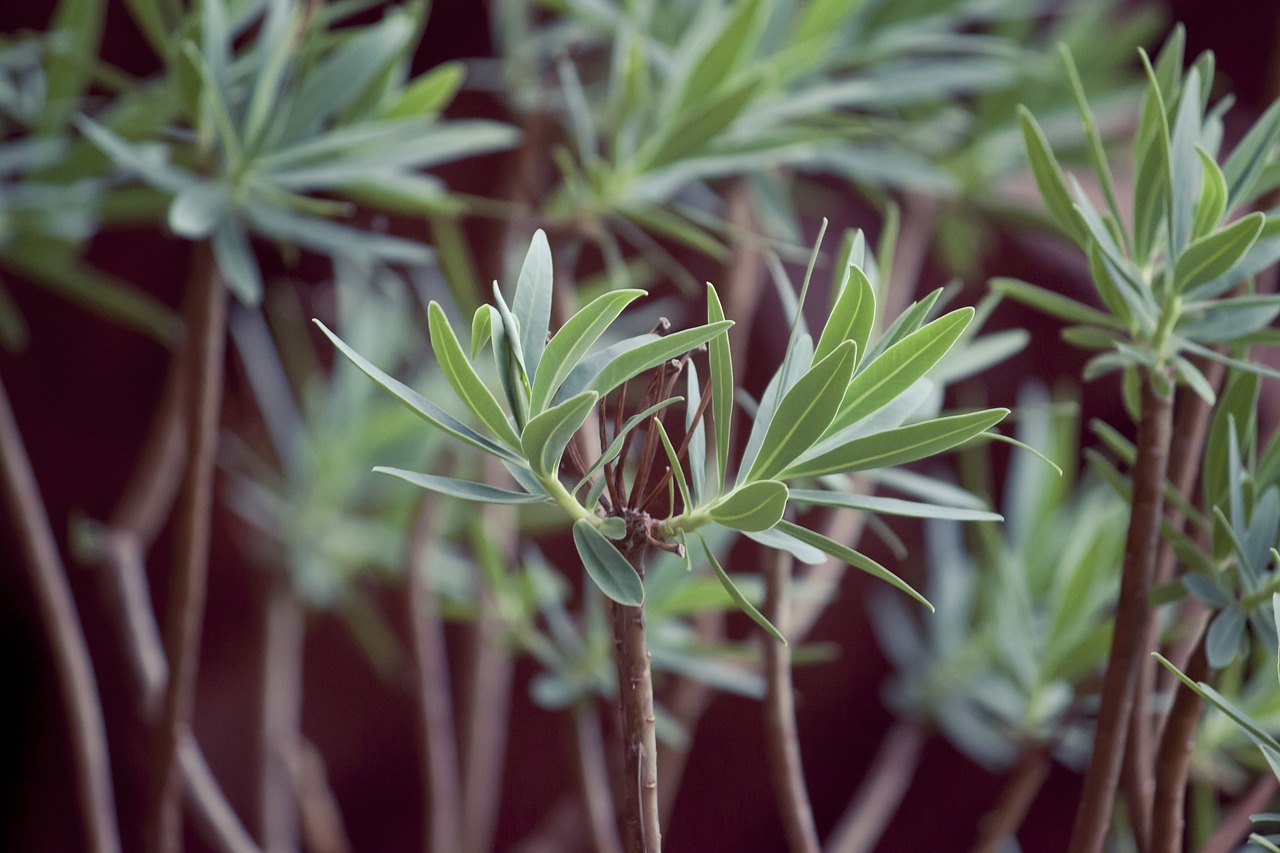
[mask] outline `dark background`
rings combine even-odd
[[[135,460],[163,380],[168,353],[153,341],[107,324],[20,280],[7,282],[31,328],[30,346],[19,355],[0,354],[0,373],[11,396],[56,534],[64,535],[73,511],[100,518],[109,514]],[[419,775],[412,702],[407,688],[378,679],[337,619],[322,614],[309,617],[303,730],[321,749],[352,841],[357,851],[409,851],[420,847]],[[65,723],[43,629],[9,524],[0,525],[0,708],[6,712],[0,736],[0,851],[72,851],[83,847]],[[850,572],[837,604],[828,610],[812,639],[838,641],[843,651],[835,661],[796,670],[802,750],[819,833],[829,829],[844,808],[891,720],[880,701],[878,684],[887,670],[868,629],[862,604],[865,576]],[[240,814],[250,814],[259,614],[265,579],[240,555],[225,508],[218,508],[194,727],[207,757]],[[675,814],[665,834],[670,851],[778,851],[785,846],[764,767],[761,708],[753,701],[719,695],[702,719]],[[1228,145],[1279,88],[1280,4],[1271,0],[1165,2],[1170,17],[1187,25],[1189,58],[1210,47],[1239,101],[1228,127]],[[936,736],[880,849],[894,851],[968,849],[1003,780],[983,772]],[[518,668],[497,847],[505,850],[529,832],[562,789],[573,786],[572,731],[565,720],[531,705],[526,694],[532,667],[525,661]],[[121,656],[105,618],[92,570],[66,558],[104,701],[126,849],[136,849],[145,794],[146,734],[132,730]],[[94,241],[88,260],[176,306],[188,249],[182,242],[155,232],[112,231]],[[1029,369],[1048,380],[1077,373],[1083,358],[1061,346],[1053,330],[1034,314],[1009,308],[996,324],[1028,327],[1035,337],[1030,351],[984,378],[992,401],[1007,401]],[[483,3],[445,0],[435,5],[418,61],[423,69],[442,60],[491,54]],[[1056,767],[1019,835],[1027,853],[1066,849],[1079,780]],[[154,61],[118,1],[110,9],[103,51],[106,59],[133,73],[145,74]],[[985,272],[1036,279],[1043,259],[1014,240],[1003,237]],[[0,0],[0,32],[44,27],[54,5],[44,0]],[[484,194],[493,177],[482,169],[461,167],[450,174],[452,185]],[[1087,414],[1099,399],[1115,399],[1113,386],[1085,389]],[[383,602],[393,626],[405,636],[400,607]],[[239,373],[228,364],[228,400],[238,394]],[[924,283],[934,286],[946,278],[940,270],[926,268]],[[497,107],[483,98],[461,104],[489,111]],[[204,850],[202,840],[188,832],[188,850]],[[171,543],[162,538],[154,553],[165,555]],[[223,423],[239,415],[227,404]]]

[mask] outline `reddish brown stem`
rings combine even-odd
[[[227,290],[215,267],[210,246],[203,242],[195,244],[190,285],[195,296],[186,326],[192,348],[186,417],[190,451],[176,519],[176,557],[171,582],[164,643],[170,670],[160,721],[155,734],[148,818],[149,846],[158,853],[170,853],[181,849],[181,790],[177,748],[192,716],[205,599],[211,525],[218,419],[222,392]]]
[[[1218,828],[1198,853],[1231,853],[1236,850],[1252,828],[1251,815],[1264,811],[1273,798],[1280,789],[1280,780],[1272,773],[1268,772],[1253,785],[1245,796],[1237,802]]]
[[[1052,766],[1052,756],[1044,746],[1032,745],[1024,749],[1007,782],[992,813],[984,820],[980,837],[974,848],[974,853],[997,853],[1004,845],[1005,841],[1015,836],[1036,796],[1040,790]]]
[[[1148,597],[1157,552],[1172,425],[1172,397],[1163,397],[1154,390],[1152,378],[1146,375],[1143,382],[1142,409],[1137,438],[1137,455],[1132,472],[1133,494],[1113,636],[1104,681],[1090,765],[1086,773],[1070,846],[1071,853],[1098,853],[1105,843],[1122,767],[1138,672],[1145,652]]]
[[[764,648],[766,686],[765,709],[765,739],[776,802],[780,811],[789,848],[794,853],[818,853],[819,844],[804,778],[796,722],[789,647],[766,635],[761,638]],[[765,613],[779,631],[786,635],[790,605],[791,557],[784,552],[776,552],[766,563]]]
[[[1198,694],[1179,683],[1164,727],[1156,756],[1155,773],[1156,780],[1152,818],[1152,853],[1181,853],[1184,841],[1185,815],[1185,799],[1192,747],[1196,730],[1200,721],[1202,702]],[[1203,643],[1203,633],[1206,623],[1201,620],[1201,642],[1197,645],[1186,670],[1186,675],[1197,682],[1206,677],[1208,666]]]
[[[826,849],[827,853],[869,853],[874,850],[900,804],[914,777],[927,735],[925,729],[916,722],[904,720],[896,723],[886,735],[865,777],[830,835]]]
[[[95,853],[118,853],[120,845],[106,733],[93,666],[64,567],[6,391],[0,383],[0,473],[6,505],[17,530],[24,559],[36,596],[38,609],[50,642],[54,667],[67,720],[76,775],[75,781],[88,848]]]
[[[259,723],[258,825],[264,853],[295,853],[299,848],[299,798],[292,767],[297,762],[301,745],[301,719],[303,696],[302,671],[305,637],[305,616],[283,577],[271,579],[262,613],[263,631]]]

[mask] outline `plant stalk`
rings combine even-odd
[[[1185,821],[1185,801],[1192,745],[1201,714],[1202,701],[1198,694],[1179,682],[1161,737],[1155,763],[1155,789],[1152,817],[1152,853],[1179,853],[1183,850]],[[1204,679],[1209,669],[1203,643],[1206,621],[1202,619],[1200,625],[1200,640],[1186,670],[1187,676],[1196,681]]]
[[[846,809],[827,840],[826,853],[869,853],[874,850],[901,803],[919,765],[923,746],[927,737],[927,731],[916,721],[905,720],[895,723],[885,736],[871,765]]]
[[[974,853],[995,853],[1004,848],[1006,842],[1015,836],[1036,796],[1039,792],[1052,766],[1052,755],[1044,746],[1033,744],[1025,748],[1002,791],[994,811],[984,821]]]
[[[661,850],[660,805],[658,794],[656,724],[652,679],[644,609],[610,602],[610,608],[620,701],[624,751],[623,845],[627,853],[657,853]],[[623,552],[642,579],[648,546],[642,538],[630,536],[623,543]]]
[[[1132,472],[1133,496],[1115,618],[1115,627],[1104,680],[1091,760],[1086,776],[1069,849],[1071,853],[1100,853],[1107,836],[1113,805],[1119,783],[1139,670],[1145,653],[1146,628],[1149,609],[1148,594],[1155,567],[1172,428],[1172,398],[1157,394],[1151,375],[1144,375],[1141,414],[1137,437],[1137,454]]]
[[[175,535],[176,555],[170,586],[169,609],[164,638],[169,670],[161,716],[154,737],[152,775],[148,814],[149,847],[157,853],[172,853],[181,849],[181,778],[178,757],[179,745],[192,717],[207,580],[218,421],[223,386],[227,291],[214,263],[208,241],[194,244],[189,286],[194,294],[186,330],[192,339],[186,416],[190,451],[179,501]]]

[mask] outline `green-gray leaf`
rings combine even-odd
[[[1074,210],[1070,195],[1062,175],[1062,171],[1043,132],[1033,116],[1025,107],[1019,106],[1018,117],[1035,181],[1047,208],[1057,224],[1079,245],[1083,246],[1087,239]]]
[[[865,354],[875,317],[875,290],[867,276],[857,265],[850,263],[847,269],[848,275],[822,332],[814,353],[814,360],[819,361],[827,357],[843,340],[852,340],[857,346],[855,362]]]
[[[722,489],[727,473],[727,465],[733,410],[734,382],[731,353],[728,335],[721,335],[713,338],[708,344],[708,358],[710,370],[712,402],[711,410],[714,421],[717,463],[715,488],[717,493]],[[707,289],[708,325],[725,321],[722,305],[715,288],[708,282]]]
[[[534,378],[530,405],[532,414],[540,413],[554,397],[561,384],[590,348],[627,305],[645,293],[640,289],[627,289],[607,293],[594,300],[571,317],[546,346],[539,368]]]
[[[595,390],[603,397],[627,380],[644,371],[654,367],[666,360],[681,355],[721,334],[733,325],[732,321],[723,321],[678,332],[640,345],[620,354],[606,365],[594,379],[590,387]]]
[[[535,503],[548,500],[547,496],[513,491],[475,482],[421,473],[391,467],[379,466],[374,468],[374,472],[387,474],[397,477],[421,488],[464,500],[501,504],[514,504]]]
[[[560,459],[568,442],[583,423],[598,399],[598,395],[592,391],[586,391],[532,418],[523,430],[520,440],[524,452],[535,472],[543,476],[554,476],[558,470]]]
[[[443,310],[437,302],[433,301],[428,305],[428,319],[431,345],[444,374],[458,396],[485,426],[500,440],[514,449],[521,447],[520,439],[494,396],[478,375],[456,337]]]
[[[617,549],[589,520],[584,518],[577,521],[573,527],[574,542],[587,573],[605,595],[622,606],[641,607],[644,600],[643,583],[633,567]]]
[[[711,518],[726,527],[745,532],[755,532],[773,528],[784,515],[789,491],[784,483],[776,480],[761,480],[735,489],[726,496],[723,501],[713,506],[709,512]]]
[[[550,320],[553,278],[551,254],[546,234],[539,228],[534,235],[520,271],[512,304],[512,312],[519,324],[521,349],[527,374],[531,380],[536,377],[537,369],[545,347]]]
[[[992,290],[1059,319],[1073,323],[1104,326],[1119,329],[1126,327],[1124,322],[1112,315],[1052,291],[1015,279],[1003,277],[992,279],[989,286]]]
[[[1257,239],[1262,230],[1265,219],[1263,212],[1255,212],[1223,228],[1199,238],[1187,245],[1177,260],[1174,272],[1175,291],[1180,293],[1226,274],[1240,261]]]
[[[777,527],[781,531],[828,554],[833,557],[889,583],[906,593],[932,610],[934,606],[923,596],[889,570],[870,558],[834,540],[796,524],[784,520],[779,522]]]
[[[839,507],[895,516],[963,521],[1002,521],[1003,517],[999,513],[966,507],[947,506],[885,497],[850,493],[815,490],[794,490],[790,490],[790,499],[797,502],[824,506]]]
[[[702,544],[709,562],[717,578],[738,607],[762,628],[782,644],[787,646],[787,641],[780,631],[748,600],[738,588],[716,558],[710,547],[700,535],[698,537]]]

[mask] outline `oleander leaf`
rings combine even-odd
[[[589,520],[584,518],[573,524],[573,536],[576,548],[588,574],[601,591],[612,600],[625,606],[640,607],[644,601],[644,588],[641,579],[629,562],[618,550]]]
[[[547,344],[533,382],[530,406],[531,412],[536,415],[544,410],[568,375],[608,327],[631,302],[645,294],[643,290],[627,289],[607,293],[595,299],[572,316]]]
[[[585,391],[535,416],[527,423],[520,437],[521,446],[533,470],[543,477],[556,476],[561,458],[569,441],[584,422],[599,398],[594,391]]]
[[[709,515],[716,522],[732,529],[747,532],[756,532],[770,529],[778,523],[785,511],[788,495],[787,486],[778,480],[761,480],[736,488],[727,494],[723,500],[710,508]]]
[[[441,306],[433,300],[428,307],[428,321],[431,346],[446,378],[458,396],[480,421],[502,442],[513,449],[521,448],[520,439],[495,397],[481,379],[462,348]]]
[[[926,598],[892,572],[874,560],[828,537],[794,523],[783,520],[778,523],[777,529],[851,566],[889,583],[926,606],[932,611],[934,607]]]
[[[378,466],[372,471],[397,477],[421,488],[464,500],[498,504],[522,504],[548,501],[548,496],[544,494],[534,494],[503,489],[482,483],[410,471],[392,467]]]
[[[746,598],[723,568],[702,536],[698,535],[714,573],[726,591],[738,607],[763,629],[783,645],[787,645],[787,640],[777,628]]]

